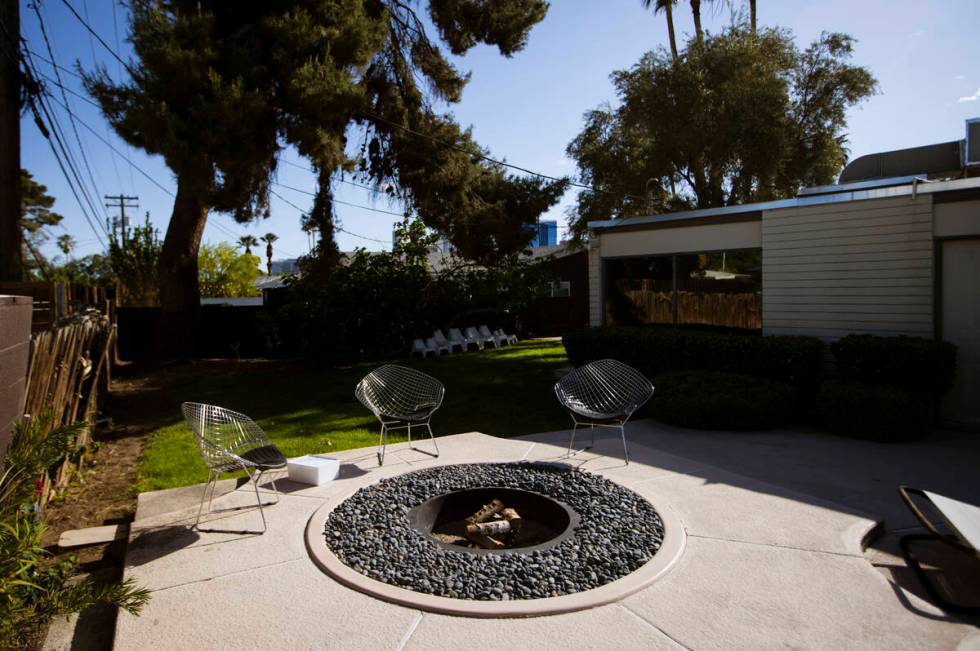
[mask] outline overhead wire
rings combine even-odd
[[[82,161],[90,183],[97,199],[102,195],[87,156],[85,146],[79,133],[74,116],[69,112],[69,120]],[[57,60],[51,43],[49,39],[45,22],[37,2],[31,4],[37,17],[42,37],[52,62]],[[56,86],[60,88],[62,96],[66,106],[71,107],[57,67],[53,67],[57,82]],[[102,212],[107,219],[111,219],[108,211],[100,201]]]
[[[362,235],[349,231],[335,224],[333,229],[361,239],[385,244],[389,244],[389,241]],[[302,213],[306,212],[305,210],[273,190],[269,192],[284,202]]]
[[[354,207],[366,210],[404,218],[405,212],[399,213],[381,209],[336,199],[332,199],[333,203]],[[316,193],[298,188],[278,182],[273,182],[273,184],[290,190],[311,196],[316,196]]]

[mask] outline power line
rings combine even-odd
[[[350,206],[384,214],[400,217],[404,217],[406,213],[398,213],[344,201],[336,199],[332,199],[333,203]],[[290,190],[311,196],[316,196],[316,193],[277,182],[272,182],[273,184]]]
[[[389,240],[383,240],[361,235],[347,230],[335,224],[334,229],[352,236],[363,239],[384,244],[389,244]],[[273,190],[270,190],[270,193],[289,205],[304,214],[306,211]]]
[[[72,129],[89,181],[97,197],[100,193],[99,188],[94,176],[85,151],[86,147],[83,144],[74,118],[69,112],[69,119]],[[37,17],[43,39],[52,62],[56,60],[52,45],[48,37],[46,25],[36,1],[32,6]],[[68,98],[57,67],[55,67],[54,72],[58,80],[57,85],[61,90],[62,96],[65,102],[66,106],[70,106]],[[104,210],[104,213],[108,219],[108,212]]]
[[[89,33],[96,38],[99,42],[129,73],[132,77],[136,77],[135,73],[116,51],[105,42],[102,38],[77,11],[68,0],[61,0],[65,4],[78,21],[82,24]]]
[[[176,195],[172,191],[162,185],[141,168],[127,158],[126,162],[134,169],[146,178],[164,192],[172,197]],[[96,133],[95,130],[75,114],[72,113],[77,121],[114,152],[122,156],[111,144]],[[71,113],[70,109],[61,104],[56,98],[51,98],[58,104],[63,107],[67,111]]]

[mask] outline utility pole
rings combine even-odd
[[[19,0],[0,0],[0,281],[18,282],[23,280],[22,257],[22,235],[20,225],[21,207],[20,152],[20,118],[19,21]]]
[[[118,195],[105,195],[104,198],[115,202],[105,204],[107,208],[118,208],[120,212],[117,222],[120,228],[121,236],[119,240],[124,248],[126,246],[127,238],[126,208],[139,209],[138,203],[139,197],[120,194]],[[116,224],[110,224],[113,239],[116,240]]]

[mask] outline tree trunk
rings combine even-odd
[[[699,44],[703,42],[703,34],[701,22],[701,9],[700,11],[701,0],[690,0],[691,7],[694,21],[696,40]]]
[[[750,10],[750,23],[752,34],[756,33],[757,25],[757,4],[756,0],[749,0]]]
[[[178,188],[172,215],[165,238],[157,268],[160,293],[160,319],[157,330],[156,349],[157,354],[164,357],[182,357],[190,355],[194,352],[200,306],[200,296],[198,274],[198,253],[208,213],[207,188],[197,180],[207,176],[202,174],[184,173],[178,176]]]
[[[668,1],[665,5],[665,12],[667,23],[670,47],[673,61],[676,65],[678,58],[678,53],[672,16],[672,1]]]

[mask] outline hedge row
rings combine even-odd
[[[649,377],[673,371],[704,370],[736,373],[785,382],[805,390],[815,391],[820,379],[823,343],[815,337],[793,336],[762,336],[681,330],[672,328],[607,326],[577,330],[564,334],[563,341],[570,360],[576,367],[603,358],[617,359],[635,367]]]
[[[931,430],[939,400],[951,386],[955,375],[956,347],[947,342],[904,336],[884,337],[869,335],[849,335],[831,345],[841,379],[829,380],[822,385],[818,398],[818,406],[825,425],[830,431],[852,437],[878,441],[902,441],[927,435]]]
[[[952,385],[955,373],[956,347],[948,342],[905,336],[885,337],[869,335],[849,335],[832,344],[831,349],[836,359],[840,376],[848,380],[885,384],[918,392],[936,399],[940,398]]]
[[[652,379],[655,389],[655,396],[649,407],[652,415],[660,421],[683,427],[714,430],[762,430],[789,424],[795,416],[796,390],[787,383],[738,374],[709,371],[678,371],[659,375]]]

